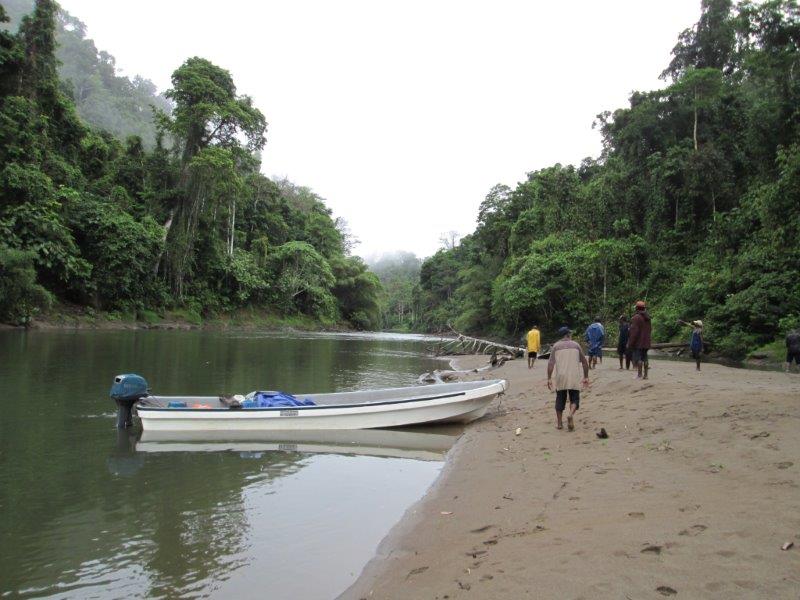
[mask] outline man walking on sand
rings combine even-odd
[[[689,345],[692,358],[696,361],[696,370],[701,371],[701,354],[704,345],[703,334],[703,321],[698,319],[688,323],[679,319],[677,323],[692,327],[692,332]]]
[[[619,319],[619,335],[617,347],[617,352],[619,356],[619,370],[623,370],[623,358],[625,363],[625,368],[629,371],[631,362],[631,353],[627,348],[630,327],[626,315],[621,315]]]
[[[790,331],[786,336],[785,341],[787,350],[785,367],[785,371],[789,374],[793,360],[796,366],[800,368],[800,329]]]
[[[538,353],[540,350],[540,332],[537,326],[533,325],[531,329],[527,334],[527,344],[528,366],[529,369],[533,367]]]
[[[595,317],[594,321],[587,329],[585,333],[585,338],[587,342],[588,346],[589,364],[591,370],[596,367],[598,360],[602,363],[602,349],[605,338],[605,333],[604,328],[601,322],[601,318],[599,315]]]
[[[580,404],[580,387],[586,389],[589,384],[589,365],[581,347],[578,343],[572,340],[571,330],[565,326],[559,329],[558,333],[561,339],[552,346],[547,369],[547,385],[549,390],[553,390],[552,376],[555,370],[556,405],[557,429],[563,429],[562,418],[568,395],[570,402],[570,411],[567,418],[569,432],[574,430],[574,415]],[[581,367],[583,376],[581,380]]]
[[[647,380],[649,368],[648,354],[651,344],[651,319],[646,309],[646,303],[640,300],[635,303],[635,313],[631,319],[631,323],[629,331],[628,348],[632,353],[633,362],[637,369],[637,379],[642,378]]]

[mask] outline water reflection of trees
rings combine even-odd
[[[137,457],[116,449],[113,414],[115,409],[107,395],[112,375],[122,372],[140,372],[147,377],[155,391],[166,394],[244,392],[257,388],[307,392],[353,389],[369,383],[369,373],[383,369],[390,373],[416,370],[400,357],[384,355],[387,348],[410,348],[415,345],[404,342],[316,337],[301,339],[242,334],[237,336],[211,332],[107,331],[13,332],[0,332],[0,512],[0,594],[29,589],[28,596],[49,593],[82,596],[79,586],[86,580],[140,594],[140,586],[150,587],[155,595],[181,594],[184,587],[221,576],[246,561],[247,523],[242,501],[242,487],[282,476],[303,466],[298,455],[266,455],[260,460],[246,460],[233,453],[196,453]]]
[[[244,458],[237,452],[141,454],[127,456],[115,445],[104,466],[101,461],[104,457],[87,457],[83,467],[98,476],[80,482],[81,500],[54,505],[46,515],[20,511],[21,522],[9,538],[6,523],[2,528],[3,539],[19,539],[24,550],[4,544],[0,554],[4,575],[0,593],[38,596],[50,594],[85,597],[88,585],[102,586],[101,596],[191,597],[208,588],[209,582],[225,580],[233,571],[247,564],[248,528],[243,496],[245,486],[264,484],[297,471],[303,466],[302,455],[285,453],[266,453],[258,459]],[[60,497],[62,489],[49,489],[49,494]],[[135,469],[136,461],[142,457],[141,468]]]
[[[150,586],[149,596],[170,597],[186,595],[203,588],[211,581],[224,580],[235,570],[247,564],[248,526],[242,491],[245,486],[262,484],[297,471],[302,465],[301,456],[292,454],[268,453],[256,460],[243,458],[232,452],[214,453],[182,453],[148,455],[147,468],[153,470],[155,486],[143,481],[147,490],[141,499],[143,506],[137,508],[138,527],[154,545],[144,558]],[[174,474],[166,479],[160,475],[168,470]]]

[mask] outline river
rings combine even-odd
[[[334,598],[354,581],[384,536],[410,505],[422,496],[439,473],[446,450],[459,432],[441,428],[418,431],[363,432],[353,439],[271,444],[251,435],[246,439],[212,438],[200,440],[149,439],[135,431],[115,430],[115,408],[107,393],[114,375],[132,371],[146,376],[154,393],[165,395],[243,393],[256,389],[277,389],[299,393],[352,390],[413,384],[420,373],[442,367],[440,362],[423,355],[423,337],[385,334],[323,334],[186,331],[74,331],[40,332],[0,331],[0,597],[97,598]]]

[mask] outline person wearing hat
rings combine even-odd
[[[647,306],[645,302],[641,300],[636,302],[635,307],[635,313],[631,319],[627,348],[631,350],[633,362],[637,369],[637,379],[641,378],[647,379],[649,370],[648,351],[651,345],[651,334],[652,328],[651,319],[647,311]]]
[[[682,324],[693,328],[689,343],[692,358],[696,361],[696,367],[697,371],[701,371],[701,354],[704,345],[703,336],[703,321],[698,319],[689,323],[681,320],[677,321]]]
[[[580,345],[571,338],[572,332],[568,327],[564,326],[559,329],[558,333],[561,339],[552,346],[547,369],[547,385],[549,390],[553,390],[553,375],[555,371],[555,377],[557,429],[563,429],[562,417],[566,406],[567,395],[569,396],[570,406],[567,422],[569,431],[574,431],[574,415],[580,405],[580,389],[588,387],[589,383],[589,364]],[[581,367],[583,376],[581,379]]]

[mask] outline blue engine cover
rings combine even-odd
[[[110,397],[116,400],[135,400],[149,395],[149,391],[147,382],[142,376],[135,374],[123,374],[115,377],[114,382],[110,391]]]

